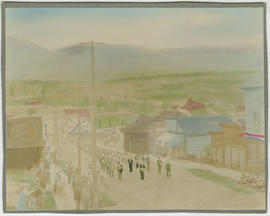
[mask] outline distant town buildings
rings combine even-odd
[[[187,104],[185,104],[180,108],[183,109],[191,111],[205,108],[205,105],[203,103],[196,101],[195,101],[191,98],[189,98],[186,103]]]
[[[26,104],[24,105],[37,106],[42,105],[42,102],[38,101],[28,101],[24,103]]]

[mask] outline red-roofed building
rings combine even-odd
[[[174,110],[176,110],[180,107],[176,105],[174,106],[172,106],[173,111]]]
[[[69,115],[74,115],[79,113],[79,109],[65,109],[65,113]],[[86,109],[80,109],[80,114],[83,116],[88,116],[90,113],[90,111]]]
[[[196,110],[205,108],[205,105],[203,103],[195,101],[191,98],[189,98],[186,103],[186,104],[181,107],[183,109],[193,111],[191,110]]]
[[[42,102],[36,101],[29,101],[24,103],[26,104],[24,105],[32,105],[37,106],[38,105],[42,105]]]
[[[236,110],[239,111],[245,111],[245,105],[240,105],[236,107]]]

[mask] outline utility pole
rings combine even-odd
[[[59,163],[60,158],[59,147],[59,128],[58,113],[58,105],[56,105],[56,111],[55,109],[56,117],[56,152],[57,160]]]
[[[78,98],[78,164],[79,174],[81,174],[81,82],[79,81]]]
[[[96,138],[96,104],[95,85],[95,73],[94,54],[94,45],[104,45],[104,43],[96,42],[95,43],[92,39],[91,42],[84,42],[80,43],[83,44],[90,45],[91,65],[91,113],[90,111],[91,117],[91,133],[92,131],[91,137],[91,141],[93,150],[92,161],[93,183],[93,189],[92,193],[93,201],[93,208],[96,209],[98,208],[97,189],[97,157]]]

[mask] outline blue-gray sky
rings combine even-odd
[[[263,45],[263,8],[257,8],[156,8],[61,8],[8,8],[6,14],[6,32],[7,36],[17,36],[34,42],[44,47],[51,49],[67,46],[91,39],[108,43],[126,44],[156,48],[170,48],[202,46],[213,47],[261,48]]]

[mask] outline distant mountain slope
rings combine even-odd
[[[160,72],[172,72],[177,73],[193,71],[222,71],[245,70],[261,70],[263,59],[262,53],[255,49],[197,48],[159,49],[154,49],[124,45],[107,44],[95,47],[95,55],[96,75],[98,80],[109,79],[113,79],[128,73],[128,75],[143,71]],[[90,51],[89,47],[82,45],[76,45],[52,51],[43,48],[33,43],[27,41],[14,38],[7,38],[6,49],[6,59],[7,79],[29,79],[52,80],[82,80],[89,79],[90,75]]]

